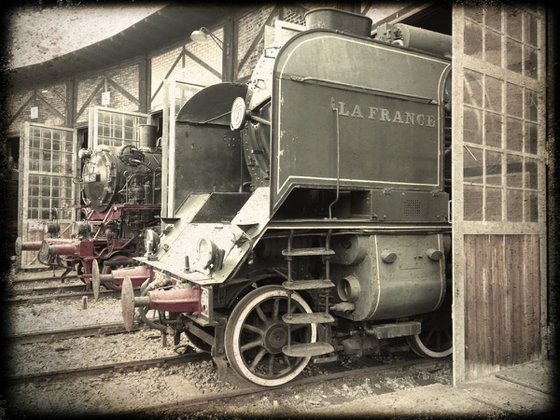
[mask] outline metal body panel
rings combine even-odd
[[[333,248],[337,254],[333,259],[332,277],[336,279],[339,296],[343,301],[349,301],[355,305],[355,310],[348,313],[343,312],[337,314],[355,321],[392,319],[432,312],[440,306],[445,295],[445,269],[444,258],[434,260],[428,257],[427,251],[434,248],[444,254],[442,235],[370,235],[334,239]]]
[[[236,192],[249,177],[247,170],[241,160],[241,144],[239,132],[232,132],[229,127],[229,113],[233,100],[239,96],[245,97],[246,87],[226,82],[203,89],[186,102],[177,117],[174,140],[170,152],[174,158],[169,161],[169,173],[174,174],[173,191],[173,203],[167,203],[168,216],[174,217],[185,200],[191,193],[226,192]]]
[[[210,198],[210,194],[191,195],[177,214],[178,218],[168,233],[164,234],[160,247],[155,259],[137,258],[136,260],[153,267],[158,271],[169,274],[177,278],[187,280],[201,285],[222,283],[232,275],[258,240],[263,232],[268,220],[266,187],[258,190],[244,204],[233,220],[242,225],[253,225],[247,233],[233,223],[229,224],[215,223],[194,223],[193,221],[204,207]],[[220,268],[213,272],[201,267],[197,259],[197,249],[199,240],[209,238],[218,248],[224,251],[224,258]],[[260,212],[255,210],[255,202],[263,202]],[[188,271],[187,269],[185,257],[188,257]]]
[[[272,211],[276,209],[294,186],[317,186],[335,188],[339,177],[341,188],[369,188],[389,185],[409,189],[443,189],[441,177],[443,108],[439,106],[443,97],[444,80],[451,64],[446,60],[361,38],[324,31],[309,31],[295,36],[280,50],[274,69],[271,163]],[[307,114],[301,116],[302,108]]]

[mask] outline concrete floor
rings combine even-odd
[[[312,415],[327,415],[335,413],[345,416],[415,416],[489,416],[508,417],[512,415],[527,416],[542,416],[553,415],[558,407],[558,390],[555,386],[556,370],[556,362],[547,360],[532,362],[505,369],[491,375],[472,381],[467,382],[455,387],[441,384],[436,384],[379,395],[331,407],[325,410],[319,409]]]

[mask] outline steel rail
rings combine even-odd
[[[122,322],[115,322],[113,323],[99,324],[74,328],[48,331],[44,331],[25,333],[21,333],[4,336],[5,340],[11,344],[23,344],[56,341],[73,338],[120,334],[127,333]],[[137,331],[141,328],[137,325],[133,325],[132,331]]]
[[[36,273],[16,273],[15,278],[11,280],[14,283],[40,282],[43,281],[56,280],[60,281],[60,278],[63,272],[61,271],[60,273],[56,273],[53,276],[51,271],[50,274],[45,273],[45,274],[41,273],[41,275],[32,275]],[[78,279],[77,273],[69,273],[65,278],[65,280]]]
[[[58,301],[69,300],[79,300],[86,296],[93,298],[93,292],[89,291],[83,291],[83,292],[59,294],[21,297],[11,297],[2,299],[3,303],[11,305],[22,305],[30,303],[46,303],[54,300]],[[120,291],[112,290],[104,290],[100,292],[100,299],[115,296],[120,296]]]
[[[170,356],[146,360],[131,361],[94,366],[67,369],[50,371],[11,376],[5,377],[10,385],[21,383],[30,383],[57,380],[80,377],[93,376],[104,374],[114,374],[138,371],[156,367],[169,366],[206,360],[211,360],[211,356],[206,353],[190,353],[180,356]]]
[[[22,289],[13,289],[8,292],[8,296],[11,297],[29,295],[36,295],[57,294],[67,292],[78,292],[91,293],[91,291],[85,290],[85,284],[79,285],[60,286],[48,287],[37,287]]]
[[[440,370],[450,366],[451,362],[450,358],[443,359],[416,359],[364,368],[352,369],[325,375],[316,375],[304,378],[296,379],[281,386],[275,387],[261,387],[251,384],[247,387],[226,392],[209,394],[177,402],[160,404],[144,407],[140,407],[130,410],[119,412],[119,414],[162,414],[166,412],[172,413],[176,411],[184,414],[184,409],[203,404],[231,399],[299,386],[303,386],[317,384],[347,378],[363,376],[371,377],[375,375],[402,373],[412,369],[427,369]]]

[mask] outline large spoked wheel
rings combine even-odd
[[[408,338],[408,344],[415,353],[423,357],[436,358],[443,358],[449,356],[452,352],[452,329],[451,306],[451,293],[448,292],[440,308],[436,311],[425,316],[422,322],[422,330],[420,334],[412,336]]]
[[[300,374],[309,362],[310,357],[299,358],[286,356],[282,351],[282,347],[288,344],[288,326],[282,320],[282,315],[287,313],[288,297],[287,291],[281,287],[273,285],[257,288],[240,300],[232,312],[227,324],[225,334],[225,345],[226,355],[233,368],[244,378],[258,385],[265,386],[277,386],[288,382]],[[291,329],[291,344],[316,342],[317,330],[315,323],[305,325],[293,325]],[[300,295],[292,293],[292,313],[311,312],[311,308]]]

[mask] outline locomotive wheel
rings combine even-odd
[[[449,356],[452,352],[452,329],[451,306],[451,293],[448,292],[440,308],[436,311],[426,315],[422,321],[422,330],[420,334],[408,337],[408,344],[415,353],[422,357],[437,358],[441,358]]]
[[[226,326],[225,335],[225,347],[226,355],[231,365],[240,376],[258,385],[265,386],[277,386],[288,382],[297,376],[308,364],[310,357],[297,358],[288,356],[282,353],[282,347],[288,343],[288,326],[282,320],[282,315],[287,313],[288,292],[280,286],[273,285],[258,288],[249,293],[239,301],[233,310]],[[291,344],[316,342],[317,328],[315,324],[293,325],[291,331]],[[300,295],[292,292],[292,313],[312,312],[310,307]]]

